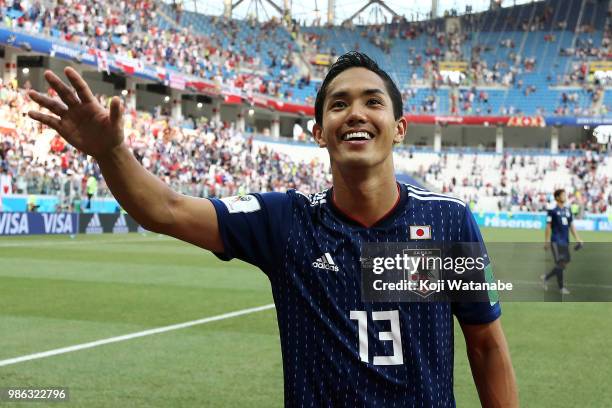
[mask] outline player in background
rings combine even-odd
[[[501,310],[498,302],[456,303],[362,302],[360,294],[360,250],[362,242],[409,241],[413,225],[427,225],[432,240],[482,243],[482,239],[469,208],[459,200],[398,183],[395,178],[392,147],[403,140],[407,123],[403,116],[401,95],[390,77],[363,53],[348,53],[338,59],[325,78],[315,104],[315,140],[330,153],[333,188],[308,197],[295,191],[257,194],[220,199],[201,199],[178,194],[140,165],[124,142],[121,105],[118,96],[112,99],[109,112],[100,105],[83,79],[70,67],[64,71],[74,91],[48,70],[44,76],[60,97],[60,101],[30,90],[29,96],[53,114],[32,111],[28,115],[58,131],[69,143],[95,158],[108,185],[117,200],[144,228],[176,237],[209,250],[226,260],[236,257],[259,267],[270,279],[277,312],[282,351],[286,406],[341,406],[454,407],[453,382],[453,314],[458,319],[464,334],[473,375],[483,407],[517,407],[518,392],[506,341],[499,318]]]
[[[571,260],[569,244],[569,231],[578,243],[576,247],[578,249],[582,246],[583,242],[577,233],[573,223],[573,217],[569,207],[566,206],[566,192],[562,189],[558,189],[553,193],[556,204],[555,208],[548,210],[547,215],[547,224],[545,230],[545,249],[551,248],[553,254],[555,265],[549,273],[540,276],[544,289],[548,290],[547,280],[556,275],[559,290],[562,295],[567,295],[571,293],[564,285],[563,273],[567,265]]]

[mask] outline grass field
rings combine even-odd
[[[7,359],[194,320],[272,303],[271,293],[266,276],[242,262],[221,262],[207,252],[171,239],[151,234],[133,235],[26,237],[0,238],[0,387],[31,387],[64,386],[70,389],[70,402],[51,406],[114,407],[247,406],[282,407],[283,396],[280,345],[274,310],[270,309],[186,328],[9,365],[1,364]],[[612,376],[612,303],[529,303],[510,302],[503,304],[502,320],[510,346],[520,390],[521,407],[612,407],[612,390],[609,386]],[[477,407],[479,403],[467,361],[462,335],[456,324],[455,393],[458,407]],[[487,242],[540,242],[544,233],[525,230],[482,229]],[[581,233],[586,241],[612,242],[612,234]],[[41,403],[3,403],[7,406],[45,406]]]

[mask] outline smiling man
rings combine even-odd
[[[31,117],[56,129],[69,143],[95,157],[111,190],[124,208],[147,229],[167,234],[215,252],[223,260],[239,258],[259,267],[269,277],[275,301],[282,347],[286,406],[307,406],[454,407],[453,391],[453,314],[457,317],[465,335],[470,363],[482,404],[487,407],[518,406],[516,385],[505,338],[499,320],[499,303],[439,303],[363,302],[361,295],[360,255],[363,243],[412,241],[413,225],[427,225],[427,237],[435,241],[482,242],[481,236],[468,208],[459,200],[401,184],[395,180],[392,147],[403,140],[406,128],[399,91],[387,74],[365,55],[354,52],[343,55],[331,68],[316,98],[314,136],[319,145],[329,150],[334,187],[308,197],[296,191],[257,194],[219,199],[199,199],[178,194],[140,166],[124,143],[119,99],[113,98],[109,112],[99,105],[80,76],[69,67],[65,72],[76,93],[49,71],[44,76],[61,97],[61,102],[32,91],[30,96],[57,116],[30,111]]]

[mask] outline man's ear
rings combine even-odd
[[[396,127],[396,133],[394,136],[393,140],[394,144],[398,144],[402,143],[405,137],[406,132],[407,128],[407,121],[406,119],[403,115],[397,122]]]
[[[318,123],[315,123],[312,130],[313,136],[319,147],[323,148],[327,146],[327,144],[325,140],[322,135],[323,129]]]

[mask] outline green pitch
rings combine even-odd
[[[1,362],[13,358],[218,315],[272,303],[271,291],[266,276],[246,264],[239,262],[224,263],[199,248],[153,234],[135,235],[28,237],[0,238],[0,388],[5,387],[69,387],[70,402],[51,406],[113,407],[246,406],[281,407],[283,398],[280,346],[274,310],[267,310],[186,328],[4,366]],[[610,342],[612,335],[612,303],[517,303],[504,303],[502,320],[507,335],[518,380],[522,407],[608,407],[612,398],[612,390],[607,385],[612,377]],[[478,399],[469,369],[462,336],[456,324],[455,393],[458,407],[478,407]],[[486,241],[541,242],[544,233],[526,230],[483,229]],[[585,241],[612,242],[612,234],[582,232]],[[46,404],[8,403],[0,402],[1,406],[40,407]]]

